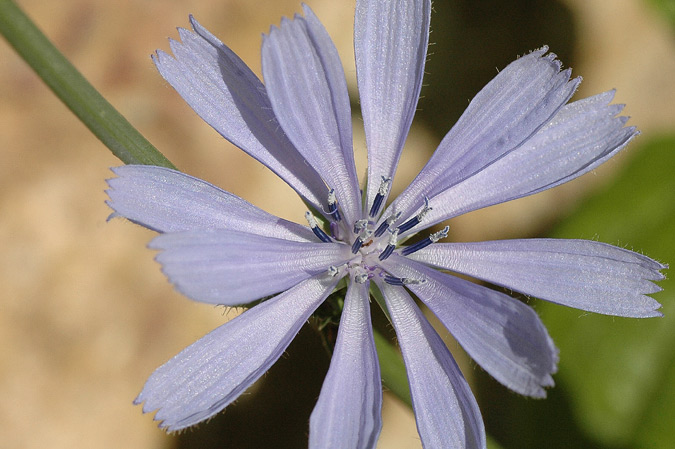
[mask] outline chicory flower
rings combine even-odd
[[[530,307],[502,293],[447,273],[459,273],[542,299],[592,312],[629,317],[658,317],[660,304],[646,295],[656,292],[665,266],[643,255],[595,241],[540,239],[451,243],[438,243],[447,236],[447,227],[434,233],[425,229],[461,214],[549,189],[590,171],[620,151],[639,132],[633,127],[626,127],[621,105],[611,105],[613,91],[568,103],[579,83],[545,47],[516,59],[479,92],[413,182],[386,207],[391,184],[418,102],[426,56],[431,5],[429,0],[357,0],[355,24],[357,78],[368,150],[367,182],[362,195],[353,157],[351,110],[344,73],[332,40],[310,8],[272,29],[262,42],[264,85],[233,52],[191,17],[192,31],[179,29],[181,41],[171,41],[172,56],[159,50],[153,59],[161,74],[205,121],[222,135],[284,179],[310,207],[306,226],[280,219],[211,184],[170,169],[148,166],[126,166],[113,169],[108,203],[116,214],[160,233],[150,244],[170,281],[187,297],[207,303],[234,306],[268,298],[194,343],[153,373],[136,401],[169,431],[182,429],[209,418],[229,405],[277,360],[312,313],[338,287],[347,286],[334,354],[319,398],[310,420],[310,447],[374,448],[381,428],[381,380],[370,320],[369,300],[371,288],[383,297],[405,361],[419,433],[424,447],[485,447],[485,433],[478,405],[450,353],[410,295],[411,291],[428,307],[475,361],[505,386],[523,395],[543,398],[558,364],[558,352],[541,321]],[[408,237],[423,232],[417,243],[404,244]]]

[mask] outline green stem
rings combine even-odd
[[[92,86],[56,48],[12,0],[0,0],[0,32],[17,52],[43,80],[48,86],[66,105],[117,157],[127,164],[137,164],[154,165],[175,168],[173,164],[167,159],[151,144],[110,104]]]

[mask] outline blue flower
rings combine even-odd
[[[513,61],[477,94],[423,169],[399,197],[387,204],[390,187],[419,97],[428,42],[431,1],[358,0],[356,9],[355,40],[357,76],[368,150],[367,184],[362,196],[354,162],[350,104],[343,70],[333,43],[310,8],[272,28],[262,44],[264,85],[231,50],[191,18],[193,31],[179,29],[181,41],[171,41],[172,56],[160,51],[152,58],[160,72],[201,117],[226,138],[284,179],[310,205],[306,226],[280,219],[217,187],[174,170],[149,166],[126,166],[113,169],[108,203],[116,214],[160,233],[151,243],[165,274],[180,292],[197,301],[234,306],[270,297],[195,342],[153,373],[135,402],[173,432],[209,418],[231,403],[279,358],[301,327],[334,289],[346,287],[345,302],[331,365],[310,421],[310,447],[374,448],[381,428],[381,381],[370,319],[369,290],[384,298],[405,361],[419,434],[425,447],[485,447],[484,426],[476,401],[450,353],[409,294],[414,293],[434,314],[476,362],[507,387],[526,396],[543,397],[557,366],[558,352],[537,314],[528,306],[504,294],[447,273],[453,271],[549,301],[597,313],[631,317],[659,317],[659,304],[647,295],[660,290],[652,281],[660,280],[665,266],[640,254],[595,241],[541,239],[440,244],[448,229],[422,234],[417,243],[404,244],[408,237],[460,214],[540,192],[587,173],[620,151],[638,132],[619,115],[622,105],[611,105],[613,91],[568,103],[579,84],[545,47]]]

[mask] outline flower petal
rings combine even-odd
[[[143,411],[148,412],[159,409],[154,419],[162,422],[159,426],[173,432],[188,427],[215,415],[235,399],[269,369],[272,364],[279,358],[311,314],[332,290],[338,279],[326,275],[306,280],[290,290],[256,306],[216,329],[188,347],[155,371],[150,377],[134,403],[139,404],[144,402]]]
[[[337,52],[326,31],[309,8],[304,5],[305,19],[297,14],[292,21],[283,17],[280,28],[272,27],[268,36],[264,36],[262,51],[262,65],[264,77],[272,106],[281,126],[295,146],[307,161],[321,176],[329,188],[335,189],[339,203],[348,223],[353,223],[360,215],[360,205],[359,186],[354,161],[352,142],[351,113],[345,77]]]
[[[331,266],[340,266],[354,256],[346,245],[335,243],[312,243],[291,241],[230,230],[214,229],[161,234],[150,242],[150,248],[162,250],[155,259],[162,264],[163,271],[180,292],[197,301],[226,305],[241,305],[287,289],[301,281],[325,271]]]
[[[153,57],[153,61],[162,75],[197,113],[202,118],[224,137],[269,168],[318,209],[325,203],[326,189],[318,174],[309,166],[280,129],[271,107],[265,88],[261,82],[239,57],[198,23],[194,18],[189,17],[195,33],[182,29],[178,29],[182,42],[170,40],[174,58],[160,50]]]
[[[546,329],[536,313],[528,306],[506,295],[463,279],[443,273],[399,256],[391,256],[387,267],[395,276],[425,279],[426,283],[415,285],[411,284],[407,287],[424,302],[476,362],[502,384],[521,394],[541,398],[547,396],[544,388],[553,386],[552,374],[557,370],[558,352]]]
[[[377,280],[378,286],[384,295],[396,332],[406,366],[417,427],[424,447],[433,448],[486,448],[486,441],[484,427],[478,406],[467,383],[444,343],[403,288],[391,286]]]
[[[665,278],[660,272],[665,266],[643,255],[596,241],[551,239],[528,239],[520,240],[489,241],[476,243],[433,244],[409,257],[440,268],[455,271],[549,301],[592,312],[629,317],[647,317],[662,316],[657,310],[661,305],[651,297],[645,296],[661,290],[652,282]]]
[[[464,113],[445,137],[429,161],[412,183],[396,200],[392,206],[396,212],[403,212],[400,219],[404,220],[421,207],[425,196],[430,198],[451,186],[473,175],[515,149],[541,128],[546,125],[571,97],[580,82],[579,78],[569,81],[571,69],[560,71],[561,65],[554,54],[545,54],[549,48],[545,47],[520,58],[510,64],[502,71],[475,96]]]
[[[393,178],[417,105],[421,87],[428,42],[431,4],[430,0],[357,0],[354,35],[357,76],[368,151],[368,179],[366,204],[370,206],[377,193],[381,176]]]
[[[634,127],[623,127],[628,118],[615,116],[622,110],[623,105],[609,105],[614,93],[610,91],[566,105],[548,124],[517,149],[465,180],[431,198],[430,202],[433,208],[425,218],[425,227],[470,211],[537,193],[569,181],[588,172],[604,162],[626,146],[629,141],[639,133]]]
[[[310,418],[310,448],[374,448],[381,428],[382,391],[379,365],[372,332],[369,304],[368,283],[356,284],[353,278],[347,291],[335,348],[328,373],[326,377],[317,403]]]
[[[310,229],[267,213],[238,197],[207,182],[168,168],[144,165],[127,165],[111,169],[118,176],[107,181],[110,187],[106,192],[110,198],[106,203],[115,211],[110,218],[121,216],[150,229],[160,232],[174,232],[203,229],[231,229],[271,237],[297,241],[316,242],[316,238]]]

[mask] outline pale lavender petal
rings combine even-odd
[[[553,53],[545,54],[549,48],[545,47],[520,58],[510,64],[502,71],[475,96],[462,116],[445,137],[432,157],[413,182],[393,203],[392,210],[402,213],[402,221],[421,207],[425,196],[431,197],[476,173],[519,146],[550,121],[571,97],[580,82],[579,78],[570,81],[570,69],[560,71],[561,64]]]
[[[366,202],[369,208],[377,192],[381,177],[393,177],[405,141],[417,106],[421,86],[428,43],[431,2],[427,0],[357,0],[354,38],[357,76],[368,151],[368,180]]]
[[[372,333],[368,287],[368,283],[358,284],[352,279],[346,295],[335,348],[328,373],[324,381],[319,398],[310,418],[310,430],[309,447],[317,449],[324,448],[338,448],[351,449],[375,447],[381,427],[382,391],[379,364]]]
[[[353,223],[360,215],[360,199],[352,146],[351,114],[345,77],[337,52],[326,31],[309,8],[305,6],[306,19],[297,14],[292,21],[283,17],[280,28],[272,27],[269,34],[264,37],[262,49],[262,65],[264,78],[272,106],[281,126],[295,146],[311,166],[315,168],[327,185],[326,194],[329,188],[335,189],[338,201],[348,223]]]
[[[282,354],[311,314],[333,289],[339,279],[329,276],[322,276],[307,280],[285,292],[252,308],[218,328],[185,349],[153,373],[136,399],[136,405],[144,402],[143,411],[148,412],[159,409],[154,419],[161,422],[160,427],[173,431],[185,428],[207,419],[222,410],[267,371]]]
[[[623,105],[610,105],[614,92],[610,91],[568,104],[543,128],[518,148],[472,176],[431,198],[430,203],[433,209],[425,218],[423,225],[428,226],[467,212],[536,193],[556,186],[589,172],[624,148],[630,140],[638,134],[634,127],[624,127],[627,117],[616,116],[622,111]]]
[[[230,230],[214,229],[161,234],[150,242],[150,248],[162,250],[155,259],[161,263],[164,273],[180,292],[195,300],[210,303],[228,305],[241,305],[287,289],[307,278],[327,271],[330,266],[340,266],[353,257],[347,245],[335,243],[312,243],[291,241]]]
[[[122,216],[136,223],[159,232],[174,232],[204,229],[225,229],[236,230],[265,236],[297,241],[316,242],[317,239],[310,229],[267,213],[236,196],[204,181],[174,170],[161,167],[142,165],[127,165],[111,169],[118,176],[107,181],[110,187],[106,192],[110,199],[106,202],[115,212],[110,217]]]
[[[403,288],[391,286],[378,280],[378,286],[385,297],[405,363],[418,430],[424,447],[429,448],[486,448],[485,432],[479,408],[466,381],[444,343]]]
[[[173,57],[159,50],[152,58],[161,74],[197,113],[202,118],[224,137],[272,170],[300,194],[319,209],[325,202],[326,189],[317,173],[307,164],[282,131],[273,112],[264,86],[243,61],[226,46],[199,24],[194,18],[189,17],[195,32],[179,29],[182,42],[170,40]]]
[[[652,282],[665,278],[660,272],[666,266],[638,253],[596,241],[551,239],[527,239],[466,243],[435,244],[417,252],[409,257],[437,267],[469,275],[529,295],[568,306],[597,313],[631,317],[648,317],[661,316],[659,303],[647,295],[662,290]]]
[[[547,396],[544,388],[555,385],[551,376],[557,370],[558,352],[537,314],[528,306],[506,295],[457,277],[446,274],[399,256],[392,256],[387,261],[387,269],[395,276],[426,280],[424,284],[411,284],[407,287],[428,306],[474,360],[497,380],[509,388],[521,394],[541,398]]]

